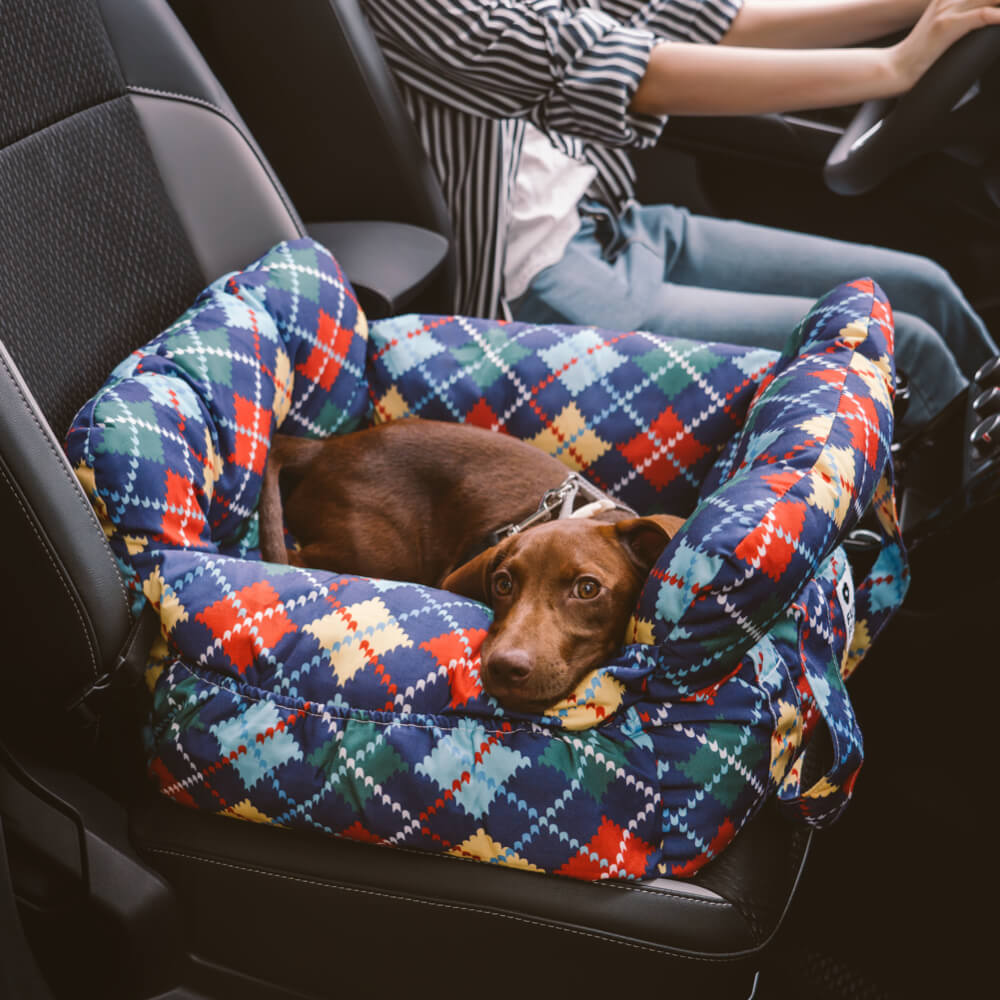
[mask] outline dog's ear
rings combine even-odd
[[[676,534],[684,522],[684,518],[671,515],[653,515],[616,522],[614,526],[616,533],[642,574],[648,574],[671,538]]]
[[[458,594],[490,605],[490,580],[495,563],[495,557],[497,553],[497,546],[493,546],[464,564],[451,571],[440,584],[440,589]]]

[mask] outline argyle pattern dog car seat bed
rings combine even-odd
[[[835,289],[805,319],[783,353],[579,327],[545,327],[454,317],[402,316],[368,326],[348,282],[327,250],[306,239],[280,245],[244,271],[217,279],[173,326],[121,363],[77,416],[67,438],[67,452],[104,526],[138,610],[149,600],[162,624],[145,676],[153,699],[148,734],[149,770],[164,794],[181,804],[234,817],[590,879],[688,875],[719,853],[770,795],[806,823],[825,824],[840,814],[861,763],[861,740],[844,682],[906,590],[906,563],[896,527],[887,453],[891,436],[892,323],[886,300],[864,279]],[[479,603],[423,586],[266,564],[259,559],[256,509],[270,437],[276,431],[322,437],[406,414],[474,423],[530,440],[640,511],[690,514],[648,578],[621,653],[541,717],[507,712],[482,691],[477,654],[491,614]],[[883,543],[872,570],[855,588],[840,541],[870,506]],[[807,732],[822,719],[832,738],[833,764],[821,781],[803,787],[799,770]]]

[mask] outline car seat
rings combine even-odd
[[[171,323],[206,283],[251,261],[276,243],[305,236],[303,224],[239,115],[166,4],[155,0],[8,0],[0,41],[0,84],[7,95],[0,118],[0,300],[4,305],[0,362],[0,508],[10,528],[0,589],[5,625],[0,814],[21,921],[33,951],[20,967],[41,966],[52,995],[113,997],[322,996],[349,990],[375,995],[429,981],[445,992],[544,992],[552,988],[670,988],[696,995],[750,996],[760,955],[781,921],[805,862],[810,833],[765,806],[728,849],[693,878],[610,883],[572,881],[221,819],[150,797],[135,776],[141,760],[127,696],[113,681],[144,661],[150,635],[144,615],[135,620],[106,538],[58,442],[75,414],[117,362]]]
[[[331,249],[347,270],[370,319],[402,311],[401,294],[411,299],[411,305],[429,312],[450,309],[456,283],[452,225],[444,196],[391,74],[355,0],[303,0],[292,17],[282,5],[254,0],[248,4],[172,0],[172,7],[247,122],[303,218],[310,234]]]

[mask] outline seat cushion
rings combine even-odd
[[[120,365],[73,423],[67,451],[100,515],[137,605],[148,598],[159,611],[163,632],[146,674],[154,702],[148,736],[150,768],[165,795],[184,805],[276,825],[306,827],[365,841],[430,850],[587,879],[690,874],[719,853],[771,794],[811,823],[830,822],[844,806],[860,761],[860,739],[842,679],[901,597],[905,576],[884,473],[891,434],[891,314],[870,281],[838,288],[809,316],[781,357],[752,349],[574,327],[534,327],[455,317],[405,317],[368,326],[337,263],[323,247],[304,239],[280,245],[248,269],[215,281],[179,321]],[[476,422],[532,440],[642,511],[692,514],[650,575],[620,655],[584,679],[571,697],[536,717],[507,712],[482,691],[477,652],[491,619],[488,607],[432,588],[260,563],[255,504],[273,430],[316,436],[348,432],[366,421],[405,413]],[[839,542],[875,497],[883,513],[884,559],[896,559],[894,581],[865,605],[865,628],[854,627],[850,569]],[[800,789],[798,774],[805,730],[823,717],[835,741],[835,765],[821,783]]]

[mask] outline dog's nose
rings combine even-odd
[[[522,684],[531,673],[532,669],[531,659],[527,651],[519,649],[512,649],[494,653],[489,660],[489,671],[498,685],[506,686],[516,686]]]

